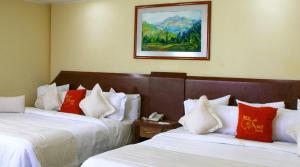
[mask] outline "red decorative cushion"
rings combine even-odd
[[[69,90],[66,95],[63,103],[60,110],[62,111],[60,112],[71,113],[76,114],[83,115],[83,113],[80,108],[79,105],[80,101],[84,98],[85,98],[86,90],[84,89],[80,89],[82,90]]]
[[[273,142],[272,137],[272,122],[274,118],[275,118],[277,113],[277,109],[269,107],[254,107],[239,103],[238,108],[239,106],[239,117],[237,129],[237,133],[236,138],[251,140],[265,142]]]

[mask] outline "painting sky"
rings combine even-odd
[[[143,23],[145,21],[151,24],[156,24],[161,22],[168,18],[176,16],[184,17],[195,20],[200,20],[201,18],[201,10],[187,10],[183,11],[179,11],[163,12],[154,12],[144,13],[142,16]]]

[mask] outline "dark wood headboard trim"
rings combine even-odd
[[[235,105],[235,99],[238,99],[250,102],[263,103],[281,101],[285,101],[287,109],[296,109],[297,99],[300,98],[300,80],[281,80],[259,79],[235,78],[208,77],[188,76],[184,73],[153,72],[150,74],[135,74],[113,73],[85,72],[73,71],[61,71],[54,80],[58,85],[69,84],[71,85],[71,89],[75,89],[81,84],[90,90],[96,83],[99,83],[104,91],[108,91],[111,87],[118,91],[130,94],[141,94],[142,99],[141,116],[148,116],[153,112],[157,112],[164,113],[169,120],[177,121],[183,114],[183,101],[190,98],[194,99],[198,98],[202,95],[207,95],[209,99],[217,98],[227,95],[233,95],[230,101],[230,105]]]
[[[153,112],[164,113],[166,119],[171,120],[178,120],[183,114],[183,104],[185,92],[185,85],[186,73],[170,73],[156,72],[152,72],[150,76],[149,90],[150,98],[150,111]]]
[[[203,77],[189,76],[186,80],[185,85],[186,89],[185,94],[185,99],[194,98],[199,98],[199,96],[204,94],[210,96],[207,98],[211,99],[227,95],[233,95],[230,101],[230,105],[236,105],[235,99],[238,99],[250,102],[257,103],[267,103],[272,102],[285,101],[287,108],[292,109],[296,109],[297,100],[300,96],[300,81],[296,80],[285,80],[263,79],[235,78],[208,77]]]
[[[70,84],[70,89],[76,89],[79,85],[83,85],[86,89],[92,89],[95,84],[99,83],[104,91],[109,91],[111,87],[118,92],[123,92],[129,94],[140,94],[142,98],[141,113],[142,116],[149,114],[149,105],[150,101],[149,96],[149,81],[150,75],[146,74],[135,74],[113,73],[91,72],[69,71],[61,71],[55,79],[53,80],[57,85]]]

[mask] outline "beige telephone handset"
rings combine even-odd
[[[148,120],[157,122],[163,119],[164,115],[163,114],[159,114],[156,112],[152,113],[148,118]]]

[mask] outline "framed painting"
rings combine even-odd
[[[202,1],[200,2],[187,2],[183,3],[161,4],[154,5],[136,6],[135,11],[135,29],[134,52],[134,58],[140,59],[170,59],[203,60],[210,60],[210,37],[211,15],[211,1]]]

